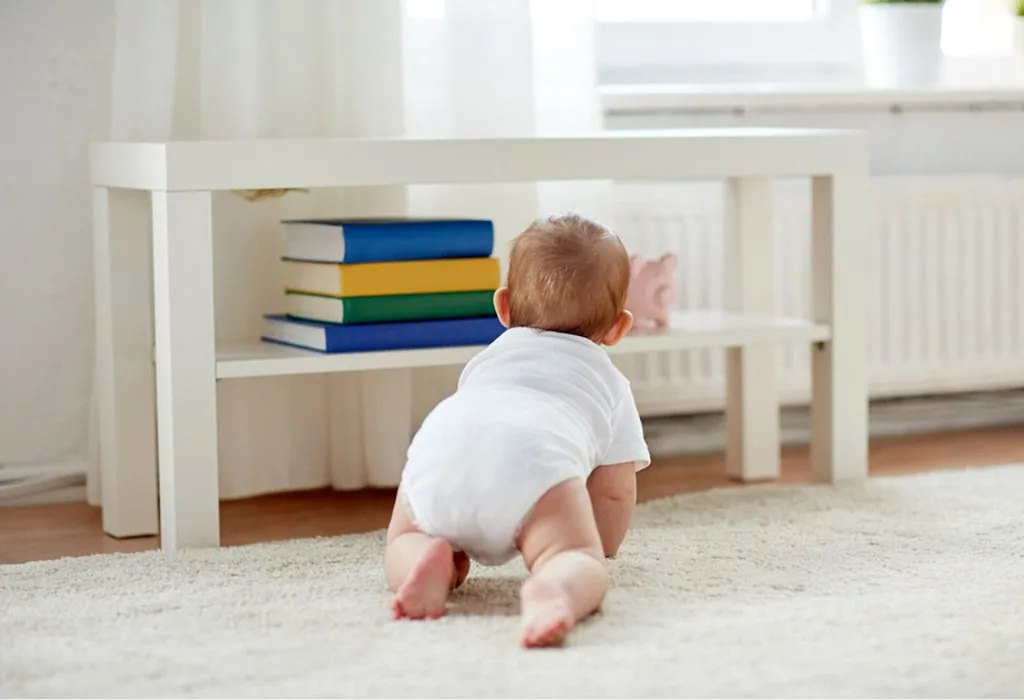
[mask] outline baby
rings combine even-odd
[[[604,559],[616,554],[629,528],[636,502],[636,472],[651,463],[630,385],[602,348],[616,343],[631,329],[632,315],[624,308],[630,277],[630,259],[620,239],[605,226],[577,215],[542,219],[517,237],[511,252],[506,287],[496,291],[493,305],[506,331],[464,367],[456,393],[441,402],[427,417],[411,443],[387,537],[385,565],[394,618],[436,618],[445,614],[447,595],[467,578],[471,559],[485,566],[500,565],[521,554],[530,574],[521,589],[521,643],[528,647],[560,645],[572,627],[600,607],[608,585]]]

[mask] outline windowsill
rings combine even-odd
[[[661,114],[694,114],[787,111],[862,111],[1024,109],[1024,84],[960,85],[947,85],[895,88],[876,88],[862,84],[811,83],[795,84],[750,83],[746,84],[656,84],[602,85],[599,90],[604,113],[608,116],[627,116]]]

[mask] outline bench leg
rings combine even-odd
[[[142,193],[95,187],[93,191],[95,330],[96,345],[95,368],[96,413],[103,531],[112,537],[121,538],[156,535],[158,531],[158,519],[153,348],[151,241],[149,233],[150,202]]]
[[[153,239],[157,409],[161,541],[163,550],[219,545],[218,437],[217,432],[213,276],[212,205],[210,192],[153,192]]]
[[[830,324],[831,340],[815,345],[812,355],[811,455],[813,475],[817,481],[832,482],[867,478],[868,470],[868,417],[866,303],[866,246],[864,237],[866,177],[846,175],[833,177],[819,176],[812,180],[812,286],[814,317],[817,322]]]
[[[730,477],[747,482],[776,479],[780,470],[779,408],[776,376],[777,370],[776,349],[772,344],[728,349],[726,357],[726,454],[727,472]],[[725,306],[729,311],[771,314],[774,310],[774,276],[772,181],[767,178],[731,178],[726,181],[724,262]]]

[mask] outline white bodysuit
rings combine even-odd
[[[575,476],[585,480],[598,466],[634,462],[639,470],[650,465],[650,456],[628,380],[613,364],[603,347],[579,336],[522,328],[511,328],[469,362],[462,373],[456,393],[444,400],[428,415],[411,443],[399,490],[413,522],[424,533],[443,538],[481,564],[498,565],[515,557],[518,529],[539,499],[551,488]]]

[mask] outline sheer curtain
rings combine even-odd
[[[116,40],[111,135],[114,140],[214,139],[351,136],[488,136],[587,132],[600,128],[594,66],[590,0],[486,0],[119,0],[116,9]],[[342,489],[396,485],[408,441],[427,411],[453,389],[459,368],[224,381],[219,384],[220,486],[225,499],[282,490],[331,486]],[[399,213],[488,216],[496,222],[499,256],[505,257],[507,240],[536,215],[571,208],[601,216],[602,183],[495,185],[483,183],[454,187],[423,186],[300,193],[253,202],[233,192],[215,198],[217,339],[227,341],[257,338],[262,314],[280,307],[281,219],[290,216]],[[90,472],[90,498],[98,501],[98,468]]]

